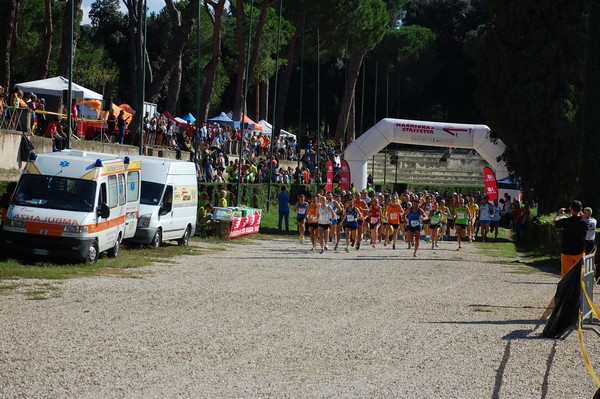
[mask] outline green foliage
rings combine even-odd
[[[581,192],[581,186],[577,184],[578,166],[577,160],[582,154],[584,136],[578,122],[581,110],[584,76],[585,30],[586,24],[585,3],[581,2],[576,4],[564,1],[520,2],[507,3],[499,0],[489,1],[492,19],[485,31],[485,40],[479,58],[477,98],[494,136],[500,138],[508,147],[504,157],[510,170],[521,178],[526,194],[531,195],[543,214],[556,209],[558,204],[569,199]]]
[[[403,116],[429,120],[462,121],[481,121],[471,90],[476,85],[476,78],[472,72],[475,64],[468,55],[467,46],[469,33],[486,22],[486,2],[481,0],[407,0],[404,26],[421,26],[430,29],[435,35],[435,46],[436,58],[431,64],[419,63],[427,72],[431,71],[433,75],[431,79],[423,82],[422,94],[414,97],[408,97],[403,103],[407,112],[402,112]]]

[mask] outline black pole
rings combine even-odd
[[[375,82],[374,87],[375,85],[374,100],[374,126],[377,122],[377,106],[378,86],[378,61],[376,61],[375,76]]]
[[[360,130],[359,134],[362,134],[363,132],[364,109],[365,86],[365,82],[366,64],[366,60],[363,60],[363,69],[362,78],[361,99],[361,111],[360,126]]]
[[[242,113],[242,132],[239,144],[238,172],[237,185],[237,199],[236,204],[239,208],[241,197],[241,166],[243,159],[243,146],[245,134],[246,101],[250,76],[248,75],[249,69],[250,47],[251,43],[254,0],[252,0],[251,3],[249,28],[247,45],[246,56],[246,62],[244,82],[244,89],[242,103],[243,108]],[[243,14],[243,8],[242,10],[242,16]]]
[[[275,131],[276,125],[275,123],[276,113],[277,91],[278,81],[279,57],[280,51],[280,36],[281,28],[282,12],[282,8],[283,0],[280,0],[279,17],[278,23],[277,38],[277,50],[275,72],[274,98],[273,102],[272,123],[272,127],[270,147],[270,151],[268,176],[269,180],[268,182],[267,205],[267,213],[270,209],[271,192],[272,178],[272,169],[273,154]]]
[[[138,112],[140,113],[139,128],[139,155],[143,155],[143,146],[144,134],[143,136],[144,128],[143,120],[145,113],[144,114],[145,96],[145,82],[146,56],[147,21],[146,10],[147,2],[148,1],[144,0],[143,5],[143,22],[144,26],[143,39],[143,46],[141,52],[141,72],[140,103]]]
[[[320,167],[320,149],[321,137],[320,114],[320,42],[320,26],[317,29],[317,147],[317,159],[316,172],[317,192],[318,194],[320,183],[321,178]]]
[[[200,119],[201,107],[201,23],[202,3],[200,0],[198,7],[197,24],[196,41],[197,49],[196,86],[196,130],[194,136],[194,161],[197,172],[198,170],[198,158],[199,142],[201,125],[204,121]]]
[[[70,32],[69,55],[68,89],[67,98],[67,102],[66,106],[67,110],[67,144],[66,146],[69,150],[71,147],[72,122],[71,113],[71,105],[73,96],[72,93],[73,65],[73,55],[74,49],[73,45],[74,37],[74,0],[69,0],[70,12]]]
[[[299,130],[298,139],[296,144],[297,160],[297,167],[298,173],[300,170],[300,161],[301,145],[300,145],[302,134],[302,121],[303,99],[303,86],[304,64],[305,38],[305,18],[306,14],[305,11],[303,15],[302,36],[301,57],[300,74],[300,87],[299,94],[300,98],[299,105]],[[301,192],[300,191],[300,182],[301,178],[298,174],[297,179],[297,193]]]

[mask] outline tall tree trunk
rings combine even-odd
[[[52,13],[52,0],[45,0],[45,28],[44,44],[40,60],[38,75],[38,79],[43,79],[47,78],[49,68],[48,67],[49,62],[52,49],[53,32]]]
[[[165,107],[167,111],[174,115],[178,112],[178,106],[181,88],[182,76],[182,58],[175,61],[176,66],[172,72],[169,80],[167,101]]]
[[[255,79],[255,117],[257,122],[260,121],[260,83],[258,79]]]
[[[233,112],[233,117],[235,121],[239,118],[242,111],[242,101],[245,71],[249,77],[253,76],[260,48],[260,44],[263,35],[266,16],[268,10],[269,0],[264,0],[256,27],[252,29],[254,33],[251,55],[246,55],[243,31],[243,15],[242,0],[237,0],[237,5],[235,11],[237,21],[236,34],[237,47],[240,55],[238,58],[236,87],[236,94]],[[250,57],[247,73],[245,70],[247,56]],[[259,121],[258,112],[255,116]]]
[[[269,101],[269,80],[260,83],[262,96],[261,101],[262,118],[258,117],[259,120],[262,119],[269,121],[270,120],[269,115],[269,105],[268,107]],[[272,120],[271,123],[273,122]]]
[[[275,132],[279,132],[283,128],[285,108],[286,108],[287,98],[289,91],[290,83],[295,63],[296,55],[296,49],[299,37],[298,33],[294,33],[289,42],[288,49],[287,65],[283,73],[280,86],[278,90],[277,105],[276,115],[273,128],[276,129]]]
[[[254,37],[250,60],[248,68],[248,76],[254,76],[256,66],[259,55],[260,45],[261,40],[264,32],[264,28],[266,20],[266,16],[269,8],[270,0],[264,0],[262,6],[257,25],[255,31],[256,32]],[[258,114],[255,116],[257,120],[260,119]],[[258,84],[258,79],[256,83]]]
[[[201,120],[206,121],[208,118],[208,114],[210,107],[210,101],[213,93],[216,76],[222,53],[221,49],[222,35],[222,18],[225,4],[227,0],[218,0],[218,2],[211,0],[207,0],[205,5],[213,7],[213,13],[208,12],[212,16],[213,30],[213,38],[211,60],[206,68],[204,89],[201,100],[201,105],[200,110],[202,114],[197,117]]]
[[[343,145],[342,150],[345,150],[346,145],[347,146],[355,140],[356,130],[356,96],[353,96],[352,102],[350,110],[350,114],[346,131],[346,138],[342,145]]]
[[[246,58],[244,38],[244,17],[243,0],[236,0],[236,4],[232,11],[236,19],[236,44],[238,52],[236,70],[236,93],[235,95],[232,119],[236,121],[240,120],[241,116],[242,99],[243,95],[243,89],[245,78],[245,70]]]
[[[187,17],[183,19],[180,28],[174,29],[172,42],[168,48],[165,58],[167,60],[177,60],[182,53],[185,45],[194,26],[198,12],[199,1],[190,1],[181,14]],[[164,62],[159,69],[155,72],[151,83],[147,90],[146,98],[151,102],[156,102],[160,95],[162,89],[168,81],[172,72],[177,67],[176,62]]]
[[[67,1],[67,10],[64,15],[63,22],[63,27],[61,45],[57,68],[58,75],[68,78],[69,70],[69,64],[70,32],[70,8]],[[78,27],[82,12],[81,11],[82,0],[68,0],[73,1],[74,13],[73,22],[74,20],[73,53],[73,57],[76,50],[79,33]]]
[[[182,68],[183,46],[174,61],[175,67],[170,74],[168,89],[168,94],[166,106],[166,110],[172,114],[176,114],[181,88],[182,72]],[[176,7],[173,0],[165,0],[173,29],[181,30],[181,12]]]
[[[20,2],[20,0],[0,0],[0,8],[3,10],[2,14],[4,23],[0,24],[0,54],[3,54],[0,63],[0,83],[5,89],[7,93],[11,90],[10,86],[11,80],[11,58],[14,47],[16,34],[17,19]]]
[[[349,54],[348,75],[341,105],[337,124],[336,128],[335,139],[343,140],[346,134],[349,122],[350,108],[355,97],[356,83],[359,75],[361,64],[366,53],[366,49],[357,49]]]
[[[129,49],[129,68],[131,88],[131,96],[130,105],[136,110],[138,110],[139,99],[138,98],[140,79],[138,72],[139,58],[139,53],[141,50],[139,30],[139,26],[141,23],[141,18],[138,17],[142,14],[140,8],[144,6],[142,0],[123,0],[128,12],[128,27]],[[134,129],[135,119],[130,124],[130,128]]]

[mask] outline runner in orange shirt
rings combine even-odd
[[[399,227],[401,222],[401,214],[404,212],[401,206],[398,202],[398,197],[395,193],[392,197],[391,203],[387,207],[387,221],[392,230],[392,236],[393,242],[392,249],[395,250],[397,241]]]
[[[317,197],[316,195],[311,198],[310,204],[308,206],[306,211],[307,217],[306,217],[312,245],[312,251],[314,251],[316,247],[317,240],[318,224],[318,210]]]

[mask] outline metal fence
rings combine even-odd
[[[0,129],[18,131],[27,132],[31,130],[31,110],[27,108],[20,108],[8,107],[4,106],[2,109],[2,113],[0,113]]]

